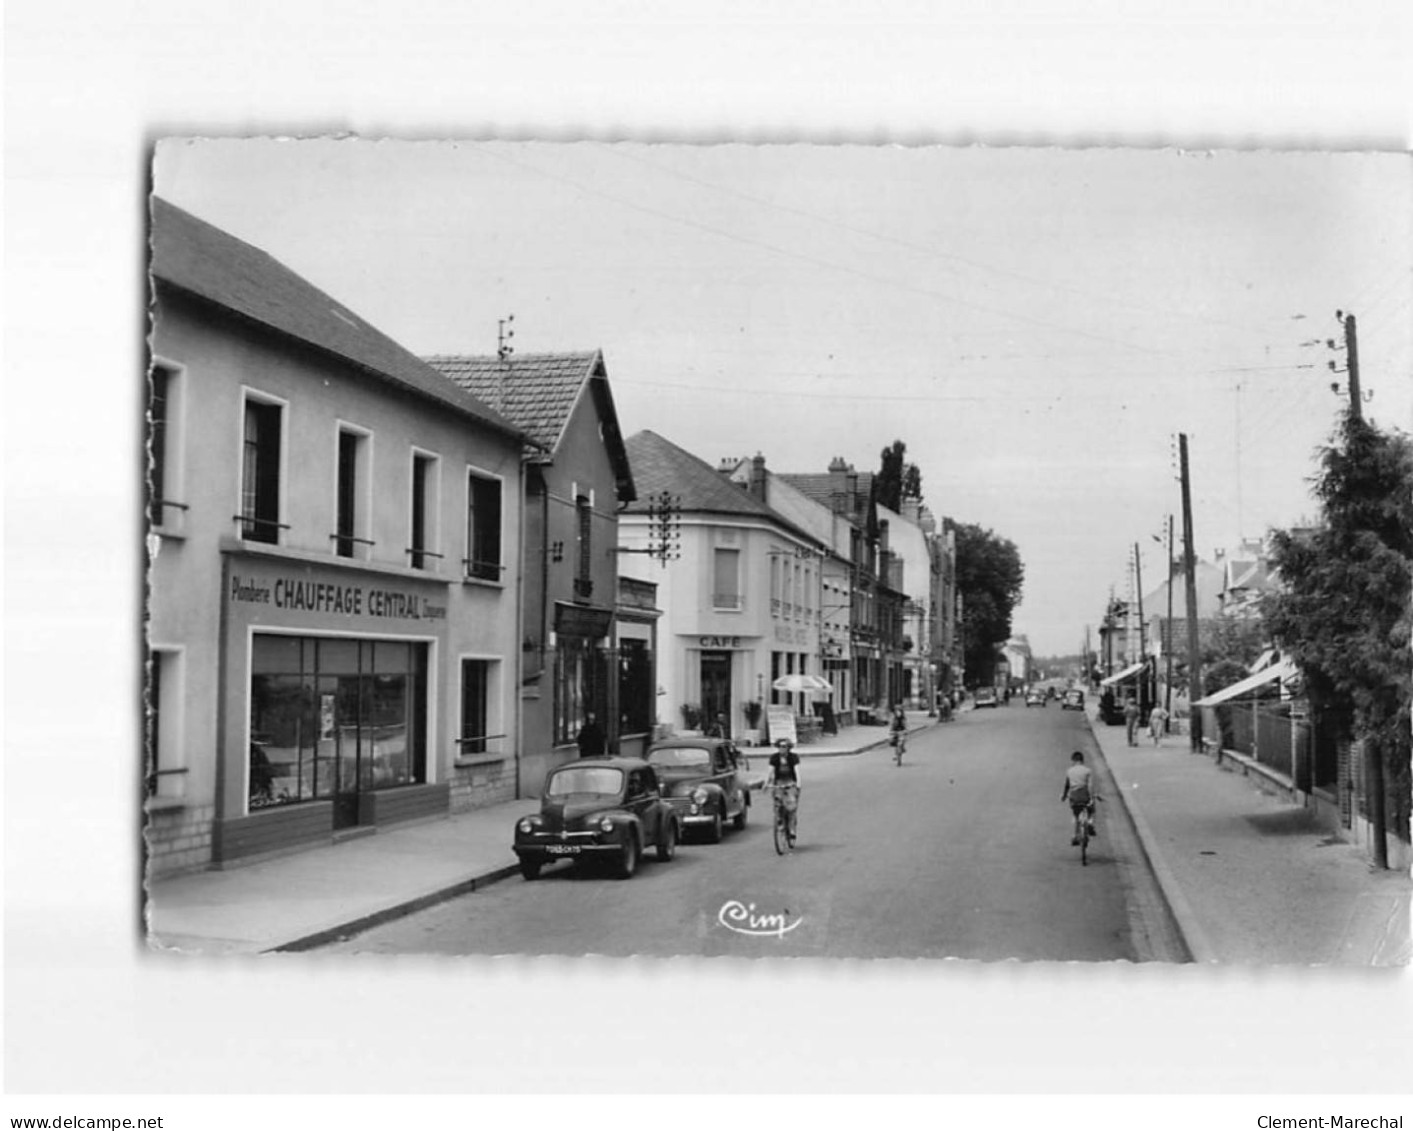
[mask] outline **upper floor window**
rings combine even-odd
[[[179,525],[186,506],[180,500],[177,432],[181,390],[180,369],[157,362],[150,368],[148,395],[148,459],[147,498],[151,523],[156,527],[169,529]]]
[[[280,538],[281,440],[284,405],[247,396],[244,409],[243,451],[240,512],[237,517],[241,537],[246,540],[277,544]]]
[[[586,600],[592,595],[592,504],[590,496],[578,495],[575,499],[577,531],[577,571],[574,584],[574,594],[576,598]]]
[[[370,477],[367,466],[371,438],[366,432],[343,426],[338,432],[337,455],[336,528],[333,537],[336,553],[343,557],[363,557],[373,543],[367,537],[369,522],[367,499]]]
[[[713,607],[717,609],[740,609],[742,605],[739,581],[739,563],[740,551],[736,549],[716,548],[714,554]]]
[[[412,460],[409,547],[409,563],[412,569],[432,569],[440,555],[434,551],[437,543],[436,518],[437,514],[438,460],[434,455],[414,451]]]
[[[468,474],[467,538],[466,543],[465,576],[485,580],[499,580],[502,569],[501,531],[502,493],[500,480],[486,477],[473,471]]]

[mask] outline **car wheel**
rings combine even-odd
[[[541,871],[543,864],[541,861],[523,858],[519,861],[519,868],[522,875],[525,880],[530,881],[537,879]]]
[[[707,835],[707,839],[708,843],[715,844],[721,841],[723,833],[723,819],[721,811],[717,810],[713,815],[712,823],[709,827]]]
[[[639,851],[636,836],[630,831],[625,842],[619,866],[619,878],[624,879],[630,879],[635,873],[638,865]]]
[[[733,826],[735,830],[739,831],[744,829],[747,825],[749,802],[747,797],[743,794],[740,809],[733,821]]]
[[[657,860],[665,862],[670,861],[675,856],[677,840],[676,823],[671,820],[667,820],[656,849]]]

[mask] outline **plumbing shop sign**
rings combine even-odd
[[[278,620],[342,619],[360,622],[444,622],[448,613],[444,591],[429,595],[414,584],[400,579],[374,582],[342,576],[323,576],[312,570],[269,571],[232,568],[227,579],[227,598],[233,607],[259,620],[266,611],[276,614]]]

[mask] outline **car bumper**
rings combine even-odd
[[[684,828],[691,828],[701,826],[710,826],[716,821],[718,814],[715,809],[708,807],[698,807],[694,813],[690,801],[680,801],[673,799],[669,803],[680,825]],[[723,812],[721,819],[726,819]]]
[[[577,859],[620,855],[625,845],[621,840],[590,840],[586,838],[559,839],[547,837],[541,840],[516,841],[512,849],[520,860],[550,861],[560,859]]]

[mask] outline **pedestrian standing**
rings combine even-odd
[[[1136,735],[1140,712],[1138,706],[1131,696],[1125,699],[1124,715],[1127,737],[1127,745],[1131,747],[1137,746]]]
[[[606,751],[606,737],[602,729],[597,722],[595,714],[591,712],[586,715],[585,721],[576,738],[580,757],[588,758],[603,757]]]
[[[1150,714],[1150,732],[1154,747],[1159,746],[1166,731],[1168,712],[1160,705],[1155,705]]]

